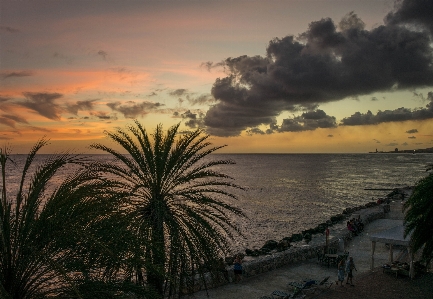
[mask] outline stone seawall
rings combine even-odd
[[[308,244],[304,241],[290,244],[293,246],[286,250],[279,252],[274,251],[264,256],[252,257],[246,256],[243,263],[243,278],[251,277],[285,266],[317,257],[319,252],[324,252],[326,240],[324,234],[318,234],[313,236],[311,241]],[[389,205],[381,205],[360,210],[346,217],[348,218],[330,228],[330,233],[328,246],[334,248],[339,248],[342,244],[347,245],[348,241],[352,239],[352,233],[348,231],[346,224],[347,219],[354,217],[360,216],[365,226],[377,219],[384,218],[389,209]],[[195,285],[197,291],[205,288],[205,284],[209,288],[220,286],[228,283],[234,281],[234,277],[233,266],[228,266],[227,269],[229,282],[221,276],[222,280],[216,281],[208,275],[205,282],[198,279]]]

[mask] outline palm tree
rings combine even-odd
[[[117,176],[122,184],[121,193],[129,192],[129,213],[133,229],[148,242],[143,247],[148,265],[137,265],[136,271],[141,283],[153,286],[159,294],[171,297],[188,288],[193,287],[194,280],[190,280],[195,273],[202,275],[223,255],[228,252],[230,239],[241,234],[229,216],[240,217],[244,216],[241,210],[230,205],[229,201],[237,198],[229,189],[242,189],[231,182],[232,178],[217,171],[220,165],[235,163],[228,160],[210,160],[208,156],[223,146],[211,147],[207,137],[200,129],[177,137],[179,125],[171,126],[164,135],[162,125],[158,125],[151,136],[139,122],[135,120],[135,126],[129,126],[126,131],[119,128],[114,132],[104,132],[108,137],[126,151],[126,155],[117,150],[101,144],[92,144],[91,147],[101,150],[114,156],[114,162],[100,165],[101,171]]]
[[[403,208],[406,212],[404,221],[405,227],[405,237],[411,233],[411,246],[414,253],[422,248],[422,258],[427,262],[431,261],[433,257],[433,179],[433,173],[429,173],[429,175],[418,182],[415,187],[411,196],[405,203]],[[426,169],[428,170],[432,170],[432,165]]]
[[[137,254],[133,247],[137,242],[126,228],[128,224],[123,214],[118,212],[117,208],[124,195],[112,191],[114,182],[102,179],[90,168],[83,168],[84,160],[78,156],[65,153],[51,156],[34,170],[33,175],[29,174],[39,149],[48,143],[43,138],[31,150],[26,160],[22,176],[15,198],[8,198],[6,174],[6,162],[11,160],[7,149],[0,151],[2,177],[0,209],[0,299],[28,299],[53,297],[62,298],[114,298],[114,295],[129,291],[146,296],[146,290],[121,277],[128,274],[128,259]],[[67,178],[58,185],[54,185],[52,181],[65,165],[75,165],[75,173]],[[97,292],[105,296],[94,296]]]

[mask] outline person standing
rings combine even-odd
[[[353,286],[354,286],[353,281],[353,270],[357,271],[355,264],[354,265],[353,257],[349,257],[346,264],[346,271],[348,274],[346,282],[346,284],[349,284],[349,279],[350,281],[350,285]]]
[[[237,254],[235,259],[233,263],[234,265],[235,283],[238,283],[242,278],[242,260],[239,254]]]
[[[345,260],[343,259],[342,258],[338,264],[338,280],[336,282],[336,286],[340,282],[341,287],[343,287],[344,280],[345,274]]]

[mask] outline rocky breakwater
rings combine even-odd
[[[346,221],[351,218],[360,216],[365,226],[377,219],[384,218],[387,211],[389,211],[389,204],[370,204],[369,207],[345,209],[343,218],[335,221],[328,222],[326,227],[319,233],[313,233],[309,230],[295,236],[296,240],[291,240],[290,245],[287,249],[281,250],[281,242],[266,242],[265,246],[267,246],[266,250],[269,250],[269,245],[277,246],[265,255],[253,256],[255,255],[244,255],[243,272],[244,277],[250,277],[288,265],[318,257],[318,254],[325,252],[326,242],[326,238],[325,231],[328,226],[329,232],[328,247],[335,248],[339,248],[343,242],[344,245],[355,236],[347,229]],[[229,277],[233,277],[232,269],[230,266],[229,273]],[[301,240],[298,239],[301,234]]]
[[[343,242],[344,245],[354,237],[347,227],[346,223],[348,219],[356,218],[359,216],[365,225],[373,221],[384,217],[390,210],[389,202],[392,200],[403,200],[410,195],[410,187],[396,189],[384,198],[381,198],[358,207],[347,208],[340,214],[333,216],[327,221],[318,225],[314,228],[305,230],[299,233],[294,234],[279,241],[271,240],[267,241],[261,249],[246,249],[244,253],[237,253],[243,257],[243,277],[250,277],[273,270],[291,264],[315,258],[317,258],[318,254],[324,252],[326,246],[333,248],[339,248]],[[208,288],[219,286],[234,281],[233,261],[235,257],[225,257],[228,279],[211,279],[211,275],[208,276],[205,282],[197,280],[195,286],[196,291],[204,289],[205,284]],[[329,229],[328,245],[326,245],[325,229]]]

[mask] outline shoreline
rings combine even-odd
[[[314,236],[308,245],[303,241],[295,243],[291,248],[281,252],[274,252],[264,256],[255,257],[245,256],[243,266],[244,270],[243,281],[238,284],[227,282],[216,284],[212,286],[207,282],[208,291],[204,290],[204,285],[198,285],[195,293],[181,297],[183,298],[213,298],[218,299],[227,298],[234,298],[238,299],[260,297],[264,295],[270,295],[272,288],[284,290],[288,281],[298,281],[307,277],[315,279],[331,276],[330,282],[336,278],[336,270],[332,267],[320,266],[317,262],[317,251],[323,250],[325,243],[325,238],[323,234]],[[355,214],[359,214],[365,225],[365,232],[358,236],[351,238],[344,221],[330,228],[329,246],[336,248],[341,244],[341,239],[344,239],[344,250],[349,252],[354,258],[359,271],[356,275],[370,272],[370,253],[371,243],[368,237],[369,233],[389,228],[385,226],[403,222],[402,200],[393,200],[389,205],[383,204],[355,211]],[[376,250],[375,256],[376,266],[387,262],[389,254],[385,247],[380,250]],[[229,277],[232,282],[233,276],[232,267],[228,267]],[[236,296],[230,297],[229,293],[237,294]],[[283,279],[287,283],[280,283]],[[280,282],[278,287],[275,285]]]

